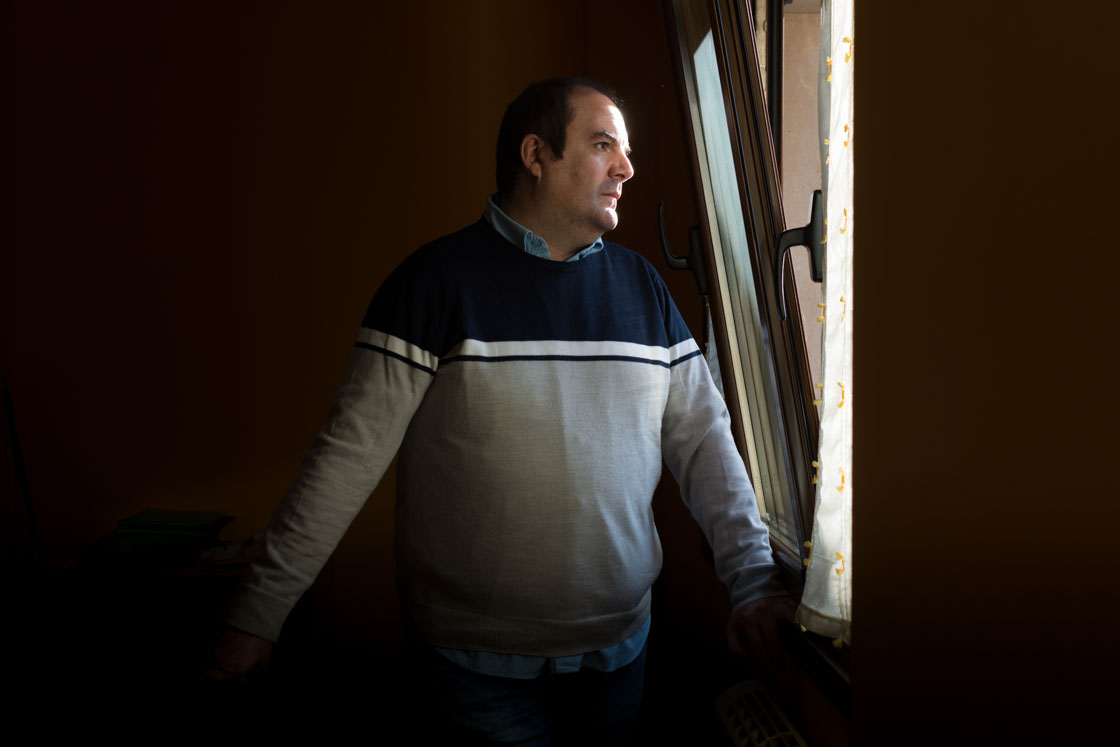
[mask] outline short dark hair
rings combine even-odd
[[[580,89],[586,89],[603,94],[621,109],[621,100],[612,90],[586,78],[566,77],[541,80],[530,84],[508,106],[500,125],[496,151],[496,176],[499,195],[508,195],[513,191],[523,170],[520,153],[521,143],[527,134],[537,134],[557,159],[562,158],[566,143],[566,131],[574,116],[570,103],[571,94]]]

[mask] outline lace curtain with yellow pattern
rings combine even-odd
[[[816,383],[822,406],[818,459],[816,463],[816,507],[805,588],[797,618],[805,628],[840,641],[851,643],[852,573],[852,409],[853,405],[852,326],[854,311],[852,280],[854,223],[853,182],[854,123],[853,118],[853,71],[855,62],[854,0],[825,0],[822,11],[820,100],[822,173],[826,223],[823,301],[819,322],[825,326],[822,338],[822,381]]]

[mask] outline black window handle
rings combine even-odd
[[[802,245],[808,247],[810,252],[810,275],[812,280],[819,283],[823,281],[823,260],[824,246],[822,190],[814,190],[812,199],[810,221],[805,226],[786,230],[781,234],[778,245],[778,265],[776,269],[776,283],[780,290],[780,308],[781,318],[784,322],[788,318],[785,289],[785,271],[787,256],[790,248]]]
[[[678,270],[691,270],[696,281],[699,293],[702,297],[706,297],[710,294],[706,270],[702,254],[700,228],[694,225],[689,228],[689,254],[685,257],[679,257],[671,252],[666,234],[664,223],[664,203],[659,201],[659,225],[662,248],[666,261],[670,268]]]

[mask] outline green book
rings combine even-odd
[[[118,534],[131,535],[141,534],[154,535],[168,535],[217,538],[222,528],[231,521],[233,517],[220,512],[164,509],[148,508],[133,516],[119,521],[117,528]]]

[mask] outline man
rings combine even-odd
[[[600,237],[616,226],[623,184],[633,176],[627,130],[615,98],[586,80],[558,79],[531,84],[510,106],[501,124],[497,153],[498,188],[479,223],[420,248],[389,277],[372,301],[330,418],[266,531],[264,557],[250,568],[226,619],[233,626],[217,649],[225,676],[238,677],[264,662],[287,613],[312,581],[399,448],[396,550],[403,619],[418,648],[415,665],[454,727],[497,741],[547,740],[551,728],[577,727],[580,743],[591,743],[591,734],[624,737],[640,700],[652,584],[660,571],[661,554],[650,503],[664,456],[715,552],[716,567],[735,604],[729,635],[733,647],[747,646],[761,656],[776,649],[773,623],[790,612],[746,473],[730,435],[727,413],[702,357],[656,271],[637,255]]]

